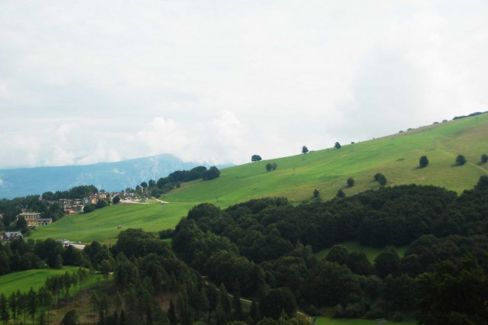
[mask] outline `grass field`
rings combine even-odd
[[[326,317],[319,317],[315,319],[314,325],[381,325],[413,325],[417,322],[397,322],[389,321],[381,322],[374,320],[352,319],[338,319]]]
[[[112,241],[120,230],[132,227],[153,231],[174,227],[180,218],[186,214],[189,208],[199,203],[208,202],[224,207],[254,198],[273,196],[284,196],[295,202],[309,200],[314,189],[319,189],[323,199],[332,198],[340,188],[348,195],[379,187],[372,179],[374,174],[381,171],[387,178],[389,185],[409,184],[413,183],[440,186],[459,192],[474,186],[481,175],[488,174],[488,165],[479,165],[481,153],[488,153],[488,114],[467,118],[421,128],[404,133],[355,144],[343,146],[340,150],[328,149],[312,152],[306,155],[300,155],[271,160],[278,164],[278,170],[269,173],[265,171],[266,161],[246,164],[222,170],[221,177],[211,181],[197,181],[186,184],[162,197],[171,204],[119,206],[102,209],[88,215],[69,216],[49,226],[40,229],[33,234],[33,238],[53,238],[85,241],[96,240]],[[464,154],[469,162],[465,166],[458,167],[453,166],[456,154]],[[430,161],[429,167],[417,170],[418,160],[421,155],[427,155]],[[353,177],[357,184],[352,188],[344,188],[347,177]]]
[[[61,275],[67,272],[76,272],[78,269],[78,267],[65,267],[61,269],[35,269],[17,272],[12,273],[0,276],[0,293],[7,296],[16,291],[19,290],[22,292],[26,292],[30,290],[30,288],[37,290],[42,287],[45,283],[46,279],[51,276],[57,275]]]
[[[385,249],[381,249],[372,247],[363,246],[356,242],[347,242],[339,244],[345,247],[351,252],[364,252],[370,262],[374,262],[374,259]],[[331,248],[328,248],[316,253],[315,256],[319,258],[323,258],[327,256]],[[401,247],[393,247],[401,257],[405,255],[406,245]]]

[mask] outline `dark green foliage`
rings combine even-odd
[[[92,204],[88,204],[84,206],[83,211],[85,213],[90,213],[94,211],[95,211],[96,207],[96,206]]]
[[[336,142],[334,146],[336,150],[337,149],[340,149],[341,148],[341,144],[338,142]]]
[[[253,162],[261,161],[262,159],[263,158],[259,155],[256,154],[252,155],[251,160]]]
[[[399,272],[400,268],[400,258],[397,252],[393,248],[389,248],[385,250],[380,254],[376,257],[374,262],[376,271],[378,275],[383,278],[389,275],[395,275]]]
[[[481,163],[484,164],[488,162],[488,154],[482,154],[480,160]]]
[[[167,314],[169,320],[171,325],[173,325],[177,324],[177,321],[176,310],[172,300],[171,299],[170,304]]]
[[[220,171],[217,167],[213,166],[214,167],[210,167],[203,175],[203,180],[211,180],[219,177],[220,175]]]
[[[18,229],[20,231],[25,232],[27,229],[27,223],[25,219],[21,217],[22,218],[18,218],[16,224],[16,229]]]
[[[462,166],[466,164],[467,160],[466,160],[465,156],[460,154],[460,155],[457,156],[455,162],[457,166]]]
[[[303,146],[302,149],[302,154],[307,154],[309,151],[310,150],[306,147],[308,146]]]
[[[320,193],[318,189],[314,189],[313,194],[313,198],[317,199],[320,198]]]
[[[273,162],[274,163],[267,163],[265,167],[268,172],[269,172],[273,171],[277,169],[277,164]]]
[[[355,180],[351,177],[347,179],[347,186],[350,188],[354,186],[355,184]]]
[[[488,189],[488,176],[486,175],[482,175],[484,176],[481,176],[478,182],[478,183],[475,188],[476,191],[487,191]]]
[[[288,288],[280,288],[278,289],[273,289],[266,293],[265,295],[259,303],[260,311],[264,317],[269,317],[278,320],[282,314],[282,312],[286,313],[288,316],[292,316],[295,314],[297,307],[296,301],[294,296]]]
[[[120,200],[120,196],[116,195],[118,196],[114,196],[112,200],[112,202],[114,205],[119,204],[121,199]]]
[[[429,162],[428,157],[424,155],[425,156],[421,156],[419,160],[419,168],[424,168],[428,166]]]
[[[339,189],[336,195],[337,198],[341,198],[341,199],[346,197],[346,196],[345,192],[341,189]]]
[[[387,180],[385,176],[381,173],[378,173],[374,175],[374,180],[380,184],[381,186],[385,186],[387,182]]]

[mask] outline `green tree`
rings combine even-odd
[[[10,318],[9,310],[8,309],[8,302],[6,297],[2,294],[0,296],[0,317],[3,323],[6,324],[7,324]]]
[[[345,198],[346,196],[345,192],[341,189],[339,189],[336,195],[337,198]]]
[[[212,166],[205,172],[204,172],[203,176],[203,180],[211,180],[219,177],[220,175],[220,171],[217,167],[213,166]]]
[[[481,157],[480,161],[482,162],[480,163],[484,163],[483,164],[488,162],[488,154],[482,154]]]
[[[464,155],[459,154],[456,158],[456,165],[460,166],[465,165],[467,161]]]
[[[257,162],[262,160],[262,157],[260,155],[254,154],[253,156],[252,154],[251,161],[253,162]]]
[[[167,314],[169,320],[171,325],[173,325],[177,324],[177,319],[176,310],[172,300],[170,302],[169,308]]]
[[[355,180],[351,177],[350,176],[347,180],[347,186],[350,188],[354,186],[355,184]]]
[[[378,173],[374,175],[374,177],[375,181],[376,181],[382,186],[386,185],[387,181],[386,177],[381,173]]]
[[[229,314],[231,311],[231,303],[229,297],[229,295],[224,284],[222,283],[220,286],[219,290],[220,292],[220,302],[222,306],[223,311],[227,314]]]
[[[419,168],[424,168],[428,166],[429,162],[428,157],[424,155],[425,156],[421,156],[419,160]]]
[[[27,296],[27,300],[28,310],[29,315],[31,316],[32,322],[34,322],[35,316],[37,311],[38,305],[37,295],[32,288],[31,288]]]
[[[121,199],[120,200],[120,196],[116,195],[118,196],[114,196],[112,200],[112,202],[115,206],[115,204],[119,204]]]
[[[313,197],[317,199],[320,197],[320,193],[318,189],[314,189],[313,193]]]
[[[480,191],[488,190],[488,176],[486,175],[482,175],[479,180],[477,186],[476,184],[475,190]]]
[[[334,146],[336,150],[337,149],[340,149],[341,148],[341,144],[338,142],[336,142]]]
[[[384,279],[388,274],[396,275],[400,269],[400,258],[396,250],[390,247],[386,249],[376,257],[374,263],[377,274]]]
[[[22,217],[21,217],[17,219],[16,224],[16,228],[20,231],[25,232],[27,229],[27,221]]]
[[[310,150],[306,147],[308,146],[303,146],[302,149],[302,154],[307,154],[309,151]]]

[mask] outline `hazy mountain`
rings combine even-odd
[[[118,162],[108,163],[101,163],[89,165],[81,165],[49,167],[7,169],[0,169],[0,198],[10,198],[32,194],[40,194],[47,191],[65,190],[78,185],[93,184],[99,188],[109,191],[116,191],[124,189],[128,187],[133,187],[141,182],[166,176],[173,171],[181,169],[189,169],[201,164],[188,162],[184,162],[175,156],[166,154],[156,156],[127,160]]]

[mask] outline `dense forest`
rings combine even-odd
[[[385,188],[327,202],[315,202],[294,206],[282,198],[254,200],[222,210],[210,204],[202,204],[192,209],[186,218],[181,221],[173,233],[173,248],[177,256],[215,283],[222,283],[230,289],[237,280],[242,294],[248,297],[256,297],[269,290],[290,290],[301,309],[311,314],[318,314],[327,307],[337,317],[358,317],[375,318],[384,317],[392,319],[416,318],[426,324],[482,324],[488,322],[488,236],[488,177],[482,176],[475,188],[460,195],[436,187],[411,185]],[[365,245],[385,248],[372,264],[363,253],[350,252],[339,243],[353,240]],[[405,256],[401,257],[389,245],[408,245]],[[314,252],[333,246],[324,260],[316,259]]]

